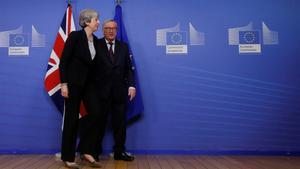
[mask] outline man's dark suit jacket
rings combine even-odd
[[[85,31],[83,29],[79,31],[74,31],[70,33],[68,38],[66,41],[64,49],[62,53],[62,55],[59,66],[61,83],[65,83],[78,85],[85,85],[86,82],[93,63],[89,49],[87,36]],[[97,37],[93,35],[93,39],[95,48],[96,48]]]
[[[114,60],[115,60],[114,64],[113,64],[109,55],[108,48],[106,42],[104,38],[98,40],[97,45],[98,45],[97,56],[95,61],[96,69],[96,78],[97,90],[99,95],[101,99],[112,99],[118,102],[125,102],[127,97],[128,87],[133,87],[135,86],[134,82],[134,78],[131,61],[129,51],[127,44],[116,40],[115,41]]]

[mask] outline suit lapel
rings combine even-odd
[[[114,53],[115,65],[119,64],[120,52],[120,42],[116,40],[115,39],[115,44],[113,45],[115,45],[114,49]],[[113,64],[110,57],[109,52],[108,46],[105,40],[105,38],[102,38],[102,40],[103,48],[105,49],[104,52],[105,57],[104,59],[108,61],[111,64]]]
[[[103,53],[103,56],[104,54],[103,59],[110,64],[112,64],[112,63],[109,57],[108,47],[106,43],[105,38],[102,38],[100,42],[101,42],[101,47],[103,50],[102,49]]]
[[[115,59],[115,64],[119,64],[120,56],[120,48],[121,50],[120,46],[120,42],[117,40],[115,40],[115,51],[114,55]]]
[[[94,60],[97,56],[97,50],[96,50],[97,46],[97,42],[98,40],[96,36],[94,34],[93,37],[93,41],[94,47],[96,51],[96,55],[95,54]]]
[[[92,61],[91,56],[90,50],[89,49],[87,36],[85,31],[84,30],[83,28],[81,31],[81,35],[82,41],[83,45],[82,43],[84,50],[87,52],[84,52],[88,54],[86,59],[87,59],[88,62],[91,62]]]

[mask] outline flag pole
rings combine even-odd
[[[122,0],[116,0],[115,2],[118,4],[116,5],[120,5],[122,2]]]

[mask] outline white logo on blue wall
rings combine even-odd
[[[239,34],[239,38],[240,44],[259,44],[259,32],[257,31],[240,31]]]
[[[186,32],[167,32],[167,44],[170,45],[181,45],[186,44]]]
[[[8,50],[9,55],[29,55],[28,38],[28,34],[9,34],[9,46]]]
[[[31,44],[31,47],[45,47],[46,41],[45,35],[43,34],[38,33],[38,32],[34,26],[32,25],[31,30],[32,28],[31,37],[31,42],[30,39],[30,35],[27,33],[23,33],[23,25],[18,28],[13,30],[4,31],[0,32],[0,47],[3,47],[8,48],[8,55],[16,55],[14,56],[21,55],[29,55],[29,48]]]
[[[167,32],[166,36],[167,40],[166,51],[167,54],[187,54],[187,42],[186,38],[187,38],[186,34],[188,33],[184,32]]]
[[[166,54],[187,54],[188,52],[188,45],[205,45],[204,33],[196,31],[194,27],[190,22],[189,25],[189,34],[185,31],[181,31],[180,29],[180,25],[179,23],[173,27],[162,29],[158,29],[156,32],[156,45],[159,46],[166,46]],[[188,43],[188,38],[189,40],[189,44]]]
[[[8,35],[10,36],[9,38],[10,42],[10,46],[28,46],[28,35],[26,34],[12,34]]]
[[[266,45],[276,45],[279,43],[278,36],[278,32],[274,31],[271,31],[263,21],[262,24],[262,37],[259,30],[254,30],[252,22],[251,21],[248,25],[241,27],[232,28],[228,29],[228,40],[229,45],[238,45],[239,47],[239,53],[242,54],[252,53],[256,54],[260,54],[261,52],[261,44]]]
[[[259,35],[259,31],[239,31],[239,53],[261,53],[261,47]]]

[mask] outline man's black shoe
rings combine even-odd
[[[121,152],[123,153],[114,153],[114,159],[117,160],[129,161],[133,161],[134,160],[134,156],[133,156],[130,154],[126,152]]]

